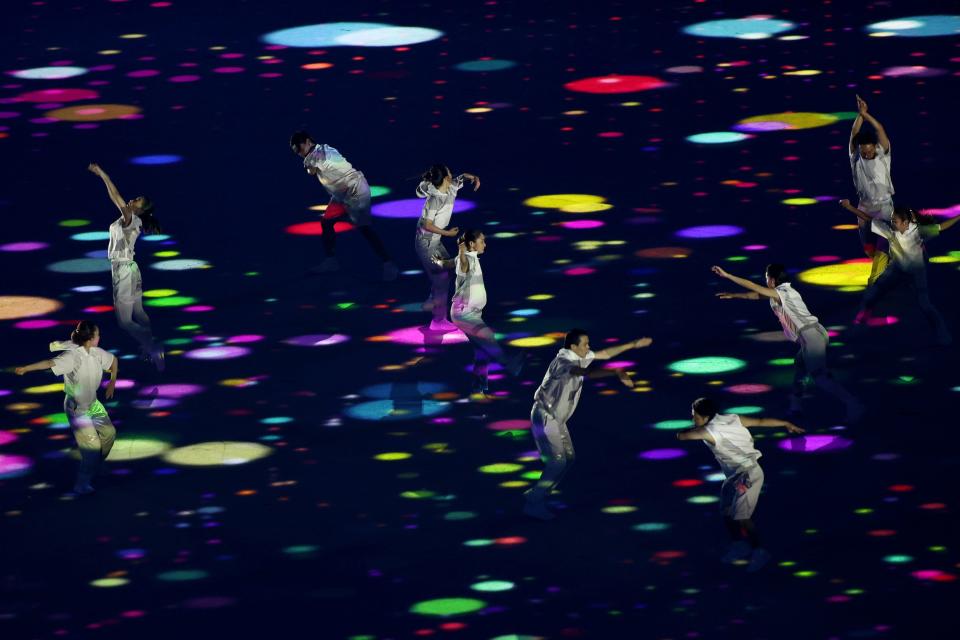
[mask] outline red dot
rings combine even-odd
[[[650,76],[618,75],[586,78],[567,83],[563,86],[568,90],[587,93],[605,94],[630,93],[661,88],[667,86],[666,82],[658,78]]]
[[[906,484],[898,484],[892,485],[887,489],[894,492],[909,492],[914,490],[914,486]]]

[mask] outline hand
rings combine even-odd
[[[644,348],[649,346],[653,342],[652,338],[648,337],[643,337],[643,338],[635,340],[631,343],[633,348]]]
[[[432,263],[440,267],[443,267],[444,263],[444,258],[439,254],[435,254],[432,259]]]
[[[447,229],[445,234],[444,235],[448,237],[455,237],[458,235],[459,231],[459,227],[453,227],[448,229]]]
[[[634,388],[634,383],[627,372],[621,369],[622,370],[617,370],[617,376],[622,384],[629,388]]]
[[[307,166],[306,169],[307,173],[312,176],[317,174],[318,170],[318,168],[314,166]]]
[[[108,385],[105,392],[105,397],[108,399],[112,399],[114,395],[115,389],[115,381],[111,381]]]
[[[480,180],[478,176],[472,175],[471,174],[471,179],[473,183],[473,187],[474,191],[477,191],[480,187]]]
[[[16,367],[14,371],[16,375],[20,376],[24,375],[27,371],[27,367]]]
[[[730,274],[728,273],[722,268],[718,266],[712,266],[711,271],[715,274],[723,278],[729,278]]]
[[[467,249],[465,240],[461,238],[458,243],[458,253],[459,255],[463,255],[466,251]]]
[[[840,206],[846,209],[850,208],[851,204],[849,199],[841,199],[839,202]]]
[[[715,294],[718,298],[726,300],[731,299],[736,299],[740,296],[738,294],[726,292],[722,292]]]
[[[858,95],[856,95],[857,107],[858,114],[862,115],[866,114],[868,110],[867,103]]]
[[[99,176],[102,175],[102,170],[97,163],[90,163],[88,166],[88,170],[95,174]]]
[[[805,433],[805,430],[789,422],[788,421],[785,425],[786,430],[790,433],[801,434]]]

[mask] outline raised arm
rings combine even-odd
[[[479,177],[473,174],[467,173],[463,173],[462,177],[467,180],[470,180],[473,184],[474,191],[478,190],[480,186],[480,181]]]
[[[127,210],[125,201],[108,175],[94,162],[87,166],[90,171],[102,179],[107,189],[110,199],[120,211],[124,219],[124,225],[129,224],[132,218],[132,213]]]
[[[858,105],[858,119],[861,118],[870,123],[874,128],[876,132],[878,142],[885,152],[890,152],[890,141],[884,128],[876,118],[869,114],[867,104],[857,95]]]
[[[714,295],[721,299],[734,299],[755,300],[759,300],[763,297],[755,292],[742,293],[720,292]]]
[[[47,359],[31,364],[15,368],[16,375],[23,375],[26,373],[34,371],[40,371],[50,369],[54,366],[54,361],[51,359]]]
[[[617,376],[621,383],[630,388],[635,385],[626,370],[622,368],[580,367],[574,367],[569,371],[573,375],[582,376],[591,379],[596,379]]]
[[[743,287],[761,296],[774,299],[780,301],[779,295],[775,289],[759,285],[748,280],[730,274],[718,266],[713,266],[712,271],[717,275]]]
[[[469,272],[469,261],[466,254],[466,241],[462,240],[458,245],[458,255],[457,259],[459,263],[460,270],[464,273]]]
[[[608,360],[618,356],[628,350],[648,347],[652,342],[652,338],[644,337],[621,345],[605,348],[595,353],[595,359],[600,360]]]
[[[753,418],[746,416],[739,416],[741,424],[745,427],[751,428],[766,427],[783,427],[790,433],[795,433],[800,434],[805,433],[805,430],[788,421],[772,418]]]
[[[874,218],[868,213],[863,211],[858,208],[853,206],[848,199],[840,200],[840,205],[845,209],[855,214],[859,218],[867,222],[871,222]]]
[[[861,130],[863,122],[863,111],[865,104],[857,94],[856,98],[857,102],[857,110],[858,114],[853,123],[848,146],[851,154],[857,151],[854,139]]]

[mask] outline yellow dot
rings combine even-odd
[[[177,251],[172,250],[163,251],[155,252],[154,255],[155,257],[164,258],[175,257],[181,254]]]
[[[41,394],[61,392],[64,387],[63,383],[52,383],[50,384],[31,387],[24,389],[24,393],[31,394]]]
[[[540,301],[552,299],[554,296],[550,294],[535,294],[527,297],[528,300],[535,301]]]
[[[867,282],[871,268],[871,262],[866,260],[825,265],[803,271],[798,276],[800,280],[807,283],[821,286],[836,287],[864,286]]]
[[[492,111],[492,109],[487,107],[472,107],[474,108],[469,108],[465,110],[468,113],[484,113]]]
[[[530,337],[520,338],[512,340],[508,344],[512,346],[524,348],[532,348],[548,346],[553,344],[557,341],[553,338],[545,336],[532,336]]]
[[[388,452],[375,455],[374,458],[375,460],[386,461],[393,461],[404,460],[412,457],[412,454],[404,452]]]
[[[818,200],[811,198],[800,197],[796,198],[789,198],[782,201],[783,204],[791,205],[796,206],[800,206],[816,204]]]
[[[160,298],[172,296],[177,294],[179,292],[177,290],[169,289],[154,289],[152,290],[144,291],[142,296],[149,298]]]
[[[785,72],[784,75],[797,76],[811,76],[820,75],[823,71],[812,69],[806,69],[804,70],[800,70]]]
[[[121,39],[141,39],[146,37],[146,34],[133,33],[131,34],[125,34],[120,36]]]
[[[113,49],[109,50],[102,50],[97,53],[100,55],[117,55],[121,53],[121,50],[118,50]]]
[[[523,204],[529,207],[537,208],[558,209],[568,206],[590,204],[599,204],[604,203],[605,198],[600,196],[584,194],[553,194],[532,197],[525,200]]]

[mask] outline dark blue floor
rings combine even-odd
[[[890,133],[897,202],[957,216],[958,15],[952,3],[737,3],[558,3],[355,3],[352,8],[293,2],[15,2],[2,19],[0,305],[4,368],[38,360],[82,318],[100,323],[103,346],[120,355],[121,390],[107,407],[121,435],[108,474],[85,499],[68,496],[76,468],[56,377],[46,374],[0,378],[0,638],[314,637],[319,638],[953,638],[960,569],[955,403],[959,387],[955,348],[938,348],[907,292],[882,303],[885,322],[854,341],[848,335],[867,270],[851,219],[835,201],[854,197],[846,148],[858,92]],[[870,406],[862,425],[842,425],[843,408],[814,390],[800,423],[811,437],[786,440],[778,429],[756,435],[767,482],[754,519],[774,561],[757,575],[719,563],[726,541],[717,505],[719,469],[706,446],[674,440],[694,398],[711,394],[725,409],[772,417],[785,414],[794,353],[765,302],[719,301],[711,264],[758,281],[767,262],[784,262],[811,309],[833,334],[830,356],[835,375]],[[519,380],[496,377],[487,401],[469,398],[471,349],[464,343],[415,345],[429,316],[418,308],[430,289],[413,252],[417,175],[436,161],[482,176],[482,189],[462,192],[453,225],[485,231],[486,321],[530,359]],[[558,496],[559,519],[542,524],[521,515],[521,495],[541,468],[526,424],[533,393],[566,330],[587,328],[595,348],[652,335],[653,347],[623,355],[639,384],[632,392],[609,379],[588,383],[570,426],[578,457]],[[323,257],[317,223],[326,194],[289,151],[286,138],[299,127],[339,149],[375,186],[375,225],[404,272],[396,283],[379,283],[379,263],[355,230],[338,236],[342,274],[308,276]],[[158,376],[115,323],[103,233],[117,214],[86,164],[96,161],[111,175],[125,197],[153,197],[166,236],[141,238],[136,249],[155,331],[167,344],[167,371]],[[960,230],[929,243],[932,299],[957,334]],[[363,22],[312,30],[309,46],[280,47],[265,34],[297,26]],[[748,22],[694,24],[753,16]]]

